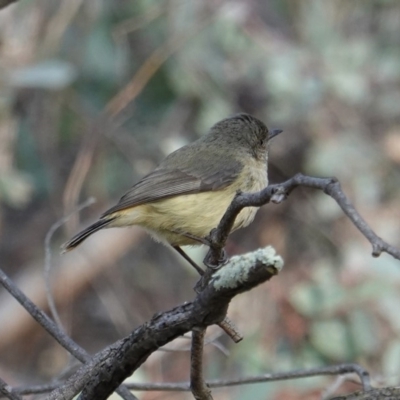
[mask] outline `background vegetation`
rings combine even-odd
[[[280,127],[286,132],[274,141],[270,157],[270,181],[279,182],[299,172],[320,176],[337,176],[355,205],[378,234],[396,246],[400,246],[400,3],[393,0],[278,1],[90,0],[23,0],[0,11],[0,258],[2,267],[39,306],[47,308],[43,275],[45,235],[54,223],[92,195],[97,202],[71,218],[52,240],[51,283],[64,327],[76,341],[93,352],[123,336],[156,313],[191,298],[196,275],[173,251],[153,241],[138,228],[111,230],[96,235],[75,252],[59,257],[59,245],[96,217],[168,153],[204,134],[216,121],[239,111],[251,112],[272,127]],[[279,206],[264,206],[251,226],[231,236],[228,254],[242,253],[271,243],[285,259],[285,270],[271,282],[235,300],[229,314],[246,337],[242,343],[233,346],[216,328],[208,333],[219,342],[206,348],[207,373],[210,378],[222,378],[325,365],[348,361],[359,362],[373,373],[374,384],[398,385],[400,369],[400,269],[397,261],[386,255],[373,260],[369,246],[329,197],[303,189]],[[47,382],[63,373],[70,360],[65,352],[35,324],[7,293],[0,292],[0,374],[10,385]],[[218,399],[318,399],[333,379],[315,378],[287,383],[263,384],[213,391]],[[140,381],[188,380],[189,353],[181,351],[154,354],[134,377]],[[141,393],[140,399],[191,399],[190,393]],[[190,342],[183,339],[169,346],[184,351]],[[190,254],[201,262],[205,249],[192,249]],[[354,383],[348,383],[337,392],[358,389]]]

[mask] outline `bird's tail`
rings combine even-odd
[[[102,218],[82,231],[77,234],[73,237],[61,247],[62,251],[61,252],[62,254],[69,251],[73,249],[82,243],[87,237],[101,229],[105,227],[116,218]]]

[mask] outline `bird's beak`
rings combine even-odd
[[[269,132],[268,140],[270,140],[278,135],[284,131],[280,129],[274,129],[270,131]]]

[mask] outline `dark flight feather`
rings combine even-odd
[[[63,248],[63,252],[69,251],[70,250],[76,247],[82,242],[89,236],[93,233],[103,228],[107,225],[112,221],[115,219],[113,218],[104,218],[106,219],[101,219],[98,221],[94,223],[76,235],[66,243],[64,244]]]

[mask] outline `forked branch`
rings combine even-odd
[[[387,243],[374,232],[358,212],[343,191],[339,182],[336,178],[317,178],[298,174],[283,183],[270,185],[261,191],[256,193],[238,193],[232,202],[221,220],[219,225],[211,234],[209,238],[211,244],[209,252],[206,257],[207,263],[217,265],[229,234],[233,226],[236,217],[243,208],[251,206],[259,207],[270,202],[276,203],[280,203],[286,199],[293,190],[300,186],[308,187],[321,190],[334,199],[343,211],[356,227],[367,239],[371,243],[373,256],[378,257],[383,251],[400,260],[400,250]]]

